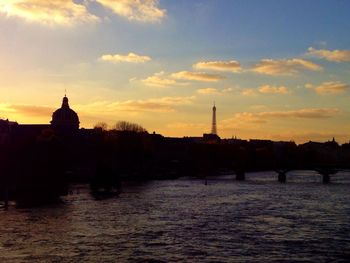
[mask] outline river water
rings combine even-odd
[[[170,181],[155,181],[123,184],[123,191],[119,197],[97,201],[92,198],[86,186],[76,186],[73,194],[63,198],[65,203],[56,206],[27,209],[17,209],[11,206],[8,211],[0,211],[0,262],[244,262],[345,262],[350,256],[350,173],[340,173],[331,179],[332,183],[328,185],[322,185],[320,176],[311,172],[300,171],[287,174],[287,184],[278,184],[276,174],[269,172],[247,174],[246,181],[242,182],[235,181],[233,176],[223,176],[216,178],[209,178],[207,186],[202,179],[182,178]]]

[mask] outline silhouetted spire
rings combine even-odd
[[[65,108],[69,108],[68,98],[65,96],[67,95],[65,95],[62,102],[62,106],[60,107]]]
[[[54,129],[62,130],[66,131],[77,130],[79,129],[79,119],[77,114],[74,110],[70,109],[68,97],[67,98],[66,93],[62,101],[62,106],[53,113],[51,123]]]
[[[216,111],[215,100],[214,103],[212,110],[213,111],[212,116],[212,125],[211,134],[213,134],[217,135],[216,119]]]

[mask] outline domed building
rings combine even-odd
[[[78,130],[79,128],[79,119],[77,113],[69,107],[68,99],[65,94],[63,99],[61,108],[58,109],[53,113],[52,118],[51,124],[53,128],[53,129],[61,131],[71,131]]]

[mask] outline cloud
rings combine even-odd
[[[161,87],[165,87],[169,86],[176,85],[176,81],[172,79],[164,78],[160,76],[155,74],[155,75],[148,77],[147,78],[142,80],[143,83],[148,86]]]
[[[193,103],[194,97],[163,97],[161,98],[150,99],[144,100],[130,100],[115,104],[114,106],[117,106],[118,110],[127,111],[135,111],[139,112],[139,111],[162,112],[171,112],[175,111],[175,106],[189,104]]]
[[[173,73],[171,76],[176,79],[189,80],[199,81],[210,82],[216,82],[220,80],[225,79],[223,76],[214,74],[210,74],[203,72],[196,72],[184,71],[180,71],[182,72]]]
[[[118,15],[126,18],[130,20],[142,22],[158,22],[166,16],[166,10],[159,8],[159,0],[99,0],[95,1],[99,3],[105,7],[108,8]]]
[[[230,87],[229,88],[225,88],[221,91],[224,93],[230,93],[234,91],[234,89]]]
[[[99,60],[113,63],[125,62],[130,63],[144,63],[152,60],[151,59],[149,56],[141,56],[131,52],[130,54],[124,55],[117,54],[113,55],[109,54],[103,55],[99,58]]]
[[[231,88],[226,88],[219,90],[221,89],[213,88],[203,88],[201,89],[197,89],[197,93],[199,94],[206,95],[211,95],[215,94],[218,95],[222,95],[226,93],[230,93],[235,89]]]
[[[155,74],[145,79],[141,80],[146,86],[156,87],[160,87],[162,88],[170,86],[185,86],[189,84],[185,82],[179,82],[174,79],[167,77],[163,71],[160,72]]]
[[[141,22],[158,22],[166,16],[166,10],[159,8],[159,0],[86,0],[82,1],[68,0],[0,0],[0,13],[4,13],[8,16],[15,16],[30,21],[41,23],[47,25],[72,25],[78,23],[95,22],[100,21],[100,18],[89,12],[87,5],[92,2],[96,2],[113,11],[113,13],[131,20]]]
[[[99,21],[98,17],[88,12],[88,11],[85,5],[77,3],[72,0],[2,0],[0,3],[0,12],[5,14],[10,17],[13,16],[22,18],[28,21],[36,22],[48,25],[62,25],[69,26],[77,23],[94,22]]]
[[[197,69],[206,70],[225,71],[237,73],[241,71],[242,69],[239,62],[234,60],[230,60],[232,61],[215,61],[203,62],[199,62],[193,65],[194,68]]]
[[[297,73],[301,70],[302,70],[320,71],[324,69],[321,66],[307,60],[294,58],[295,59],[286,59],[280,60],[266,59],[262,60],[257,64],[253,67],[252,71],[262,74],[273,75],[292,75]]]
[[[169,97],[155,98],[140,100],[129,100],[116,102],[104,101],[96,102],[91,104],[85,105],[77,105],[76,107],[78,111],[87,112],[91,115],[96,114],[113,114],[118,111],[133,112],[174,112],[176,106],[183,105],[191,104],[196,97],[190,96],[192,97]]]
[[[339,113],[339,110],[334,108],[307,108],[303,109],[287,111],[279,111],[261,112],[256,115],[264,119],[271,118],[287,118],[316,119],[320,119],[329,118],[333,117]]]
[[[297,120],[304,119],[324,119],[331,118],[335,116],[341,112],[337,109],[331,108],[305,108],[301,109],[286,111],[268,111],[255,113],[253,112],[244,112],[236,113],[232,118],[224,119],[220,122],[220,130],[241,129],[247,129],[256,131],[257,129],[261,129],[261,126],[267,123],[271,120],[275,119],[280,120],[293,119]]]
[[[268,85],[263,85],[258,88],[258,90],[259,92],[265,94],[286,94],[290,93],[290,91],[287,87],[283,86],[278,86],[280,87]]]
[[[212,94],[219,94],[221,93],[218,89],[214,88],[204,88],[202,89],[197,89],[197,93],[205,95]]]
[[[10,113],[21,114],[27,116],[33,116],[50,117],[54,111],[55,109],[51,107],[45,106],[26,105],[16,104],[0,104],[0,112]]]
[[[12,109],[19,113],[32,116],[51,116],[55,109],[51,107],[40,106],[28,105],[12,105]]]
[[[243,89],[241,93],[243,96],[256,96],[257,94],[256,90],[254,89],[248,88],[250,89]]]
[[[287,94],[291,92],[287,87],[283,86],[282,86],[262,85],[256,89],[250,88],[241,90],[241,94],[244,96],[256,96],[259,94]]]
[[[306,88],[314,90],[317,94],[323,95],[332,94],[338,94],[345,93],[350,87],[348,84],[340,82],[341,81],[332,81],[328,82],[324,82],[317,86],[315,86],[312,84],[305,84],[305,86]]]
[[[148,100],[129,100],[123,102],[109,105],[108,109],[109,108],[113,110],[123,111],[142,112],[170,112],[174,111],[173,105],[164,102]]]
[[[241,113],[236,113],[233,118],[226,120],[223,121],[223,125],[224,124],[231,121],[238,123],[242,122],[251,123],[265,123],[266,121],[261,118],[260,118],[259,114],[247,112],[243,112]]]
[[[318,50],[311,47],[310,47],[307,54],[326,59],[326,60],[336,62],[350,62],[350,50],[332,50],[320,49]]]
[[[322,119],[334,117],[335,115],[339,114],[339,110],[334,108],[306,108],[302,109],[286,111],[268,111],[256,113],[248,112],[236,113],[233,118],[224,121],[224,123],[230,122],[234,122],[263,123],[267,122],[268,119],[284,119],[288,118],[297,119]]]

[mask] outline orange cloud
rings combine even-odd
[[[173,73],[171,76],[176,79],[189,80],[199,81],[210,82],[216,82],[220,80],[225,79],[223,76],[214,74],[210,74],[203,72],[196,72],[184,71],[180,71],[182,72]]]
[[[250,96],[250,97],[258,95],[257,94],[257,93],[255,89],[250,88],[248,89],[243,89],[241,93],[243,96]]]
[[[218,94],[222,93],[217,89],[215,88],[202,88],[204,89],[199,89],[198,88],[197,93],[205,95]]]
[[[152,60],[151,59],[149,56],[141,56],[131,52],[132,53],[130,53],[126,55],[115,54],[115,55],[108,54],[101,56],[99,60],[114,63],[124,62],[133,63],[144,63]]]
[[[258,90],[259,92],[265,94],[286,94],[290,93],[290,91],[287,87],[283,86],[278,86],[280,87],[268,85],[263,85],[258,88]]]
[[[245,89],[242,90],[241,93],[243,96],[256,96],[259,94],[287,94],[291,92],[287,87],[283,86],[275,86],[267,85],[263,85],[255,89],[251,88]]]
[[[252,71],[262,74],[273,75],[292,75],[297,73],[301,70],[302,70],[320,71],[324,69],[321,66],[309,61],[303,59],[299,59],[295,58],[296,59],[288,59],[280,60],[266,59],[262,60],[257,64],[253,67]]]
[[[247,112],[244,112],[240,113],[236,113],[234,116],[233,120],[234,120],[239,123],[239,122],[256,123],[265,123],[266,121],[259,116],[261,115],[254,113]],[[226,120],[225,120],[226,122],[228,121]]]
[[[2,0],[0,3],[0,12],[4,13],[9,16],[14,16],[22,18],[28,21],[38,22],[43,24],[52,25],[64,25],[69,26],[77,23],[86,22],[94,22],[99,21],[99,18],[92,14],[88,12],[87,8],[82,4],[77,3],[72,0]]]
[[[310,47],[307,54],[322,58],[323,58],[329,61],[338,62],[350,62],[350,50],[332,50],[320,49],[318,50],[311,47]]]
[[[339,81],[331,81],[329,82],[324,82],[317,86],[315,86],[311,84],[305,84],[305,86],[306,88],[314,90],[317,94],[323,95],[332,94],[340,94],[346,92],[349,88],[350,86],[347,84],[343,83]]]
[[[177,84],[176,83],[176,81],[172,79],[163,78],[159,76],[155,75],[148,77],[145,79],[141,81],[148,86],[161,87],[165,87],[173,85]]]
[[[51,107],[40,106],[28,105],[12,105],[11,108],[13,109],[18,113],[26,115],[35,116],[43,116],[48,117],[46,116],[51,116],[55,109]]]
[[[102,114],[109,115],[119,111],[134,112],[171,112],[175,111],[176,106],[182,105],[191,104],[196,97],[169,97],[155,98],[140,100],[131,100],[115,102],[104,101],[96,102],[91,104],[83,105],[77,105],[76,108],[78,112],[85,112],[90,114],[88,115],[93,115]]]
[[[269,119],[283,119],[287,118],[306,119],[320,119],[329,118],[333,117],[339,113],[339,109],[329,108],[304,108],[304,109],[285,111],[269,111],[257,113],[245,112],[240,113],[236,113],[233,118],[224,121],[224,123],[232,122],[237,123],[243,122],[252,123],[265,123]]]
[[[6,104],[1,104],[0,107],[0,112],[9,113],[19,114],[27,116],[34,116],[47,117],[51,116],[53,112],[55,109],[51,107],[45,106],[26,105]]]
[[[113,11],[117,15],[127,18],[128,20],[132,20],[140,22],[158,22],[166,16],[166,10],[159,8],[159,0],[117,0],[119,1],[113,0],[95,0],[97,2]]]
[[[250,136],[257,136],[257,130],[263,130],[263,126],[268,123],[272,120],[284,120],[288,119],[292,120],[309,119],[324,119],[331,118],[339,114],[339,110],[332,108],[306,108],[302,109],[286,111],[268,111],[255,113],[253,112],[243,112],[237,113],[231,118],[225,119],[219,122],[219,129],[223,131],[230,132],[233,130],[251,134]]]
[[[64,0],[0,0],[0,12],[4,13],[9,16],[14,16],[22,18],[28,21],[37,22],[48,25],[72,25],[78,23],[92,22],[101,21],[98,17],[88,11],[87,6],[90,2],[96,2],[113,11],[113,13],[131,20],[141,22],[158,22],[166,16],[166,10],[159,8],[159,0],[92,0],[86,1]]]
[[[225,71],[238,73],[239,72],[242,70],[239,62],[234,60],[230,60],[232,61],[213,61],[203,62],[199,62],[193,65],[194,68],[197,69],[206,70]]]
[[[178,82],[174,79],[167,77],[163,71],[160,72],[155,74],[145,79],[141,80],[146,86],[160,87],[162,88],[170,86],[185,86],[189,84],[185,82]]]
[[[262,112],[257,114],[257,116],[264,118],[292,118],[313,119],[318,119],[329,118],[333,117],[339,113],[339,110],[334,108],[307,108],[303,109],[287,111],[280,111]]]
[[[130,100],[114,105],[109,105],[111,109],[121,111],[143,112],[147,111],[148,112],[173,112],[174,110],[173,105],[166,103],[152,101],[142,100]]]

